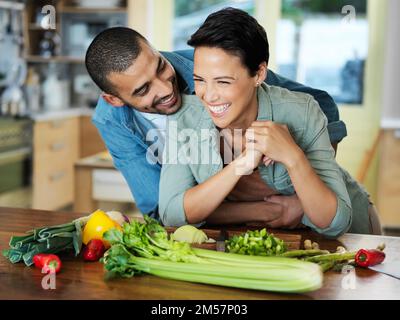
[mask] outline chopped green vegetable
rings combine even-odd
[[[200,244],[206,242],[208,239],[207,235],[202,231],[191,225],[184,225],[175,230],[171,237],[175,240],[177,241]]]
[[[179,242],[169,237],[165,229],[154,220],[145,215],[145,224],[135,221],[128,224],[124,224],[122,232],[116,229],[111,229],[104,234],[104,238],[111,244],[111,248],[106,252],[102,261],[107,271],[106,278],[119,277],[131,277],[136,274],[147,273],[158,276],[171,279],[241,288],[282,292],[305,292],[315,290],[322,286],[322,274],[320,265],[299,260],[279,257],[267,257],[247,256],[202,249],[195,249],[185,242]]]
[[[283,240],[276,237],[272,234],[268,234],[265,228],[261,230],[248,231],[240,235],[236,235],[226,241],[226,247],[228,252],[249,255],[269,256],[280,255],[286,251],[286,246]]]

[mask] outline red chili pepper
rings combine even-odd
[[[102,240],[96,239],[92,239],[85,248],[83,252],[83,257],[85,261],[98,261],[103,255],[105,251],[105,247]]]
[[[356,264],[359,266],[363,267],[367,267],[379,264],[383,262],[385,258],[385,253],[382,251],[375,249],[360,249],[357,253],[355,257]]]
[[[37,254],[33,257],[33,261],[36,267],[42,270],[43,272],[48,273],[53,272],[57,273],[60,271],[61,267],[62,264],[60,259],[57,255],[51,254]]]

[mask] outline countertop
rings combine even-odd
[[[81,159],[75,162],[75,166],[80,167],[86,167],[94,169],[115,169],[112,158],[109,152],[108,151],[104,151]]]
[[[32,114],[30,116],[31,119],[37,122],[58,120],[68,118],[80,116],[90,116],[93,114],[94,110],[93,108],[83,107],[73,107],[75,108],[62,109],[60,110],[44,111]]]
[[[396,130],[400,130],[400,118],[383,118],[381,121],[381,128],[385,130],[395,129]]]
[[[12,264],[1,255],[0,260],[0,299],[150,299],[154,300],[165,299],[237,300],[250,299],[400,299],[400,280],[366,269],[356,268],[355,275],[354,290],[341,285],[346,282],[345,277],[350,275],[331,271],[324,274],[324,286],[316,291],[304,294],[284,294],[231,288],[169,280],[149,275],[143,275],[128,279],[104,280],[103,265],[98,262],[90,263],[84,262],[80,256],[76,258],[71,254],[60,255],[63,262],[63,268],[56,278],[56,290],[42,290],[41,282],[44,275],[37,269],[33,267],[27,267],[22,263]],[[21,234],[35,227],[54,225],[67,222],[84,215],[78,213],[45,211],[39,210],[4,208],[0,208],[0,250],[7,249],[9,240],[12,235]],[[288,233],[302,234],[303,240],[307,238],[319,242],[321,248],[333,250],[340,244],[345,246],[350,250],[362,248],[374,248],[383,241],[386,245],[387,262],[393,259],[400,259],[400,237],[394,237],[348,234],[344,235],[337,240],[327,240],[309,231],[302,231],[296,230]],[[248,229],[238,227],[236,229]]]

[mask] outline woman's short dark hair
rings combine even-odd
[[[261,63],[264,62],[268,63],[269,57],[269,46],[266,31],[257,21],[257,20],[247,13],[239,9],[228,7],[209,15],[205,21],[195,33],[191,37],[187,43],[194,48],[201,46],[219,48],[239,57],[243,65],[248,68],[250,75],[254,76],[258,70]]]

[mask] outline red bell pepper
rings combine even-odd
[[[105,247],[102,240],[96,239],[92,239],[85,248],[83,252],[83,257],[85,261],[98,261],[103,255],[105,251]]]
[[[375,249],[360,249],[357,253],[355,257],[355,261],[358,266],[365,267],[373,266],[379,264],[383,262],[385,258],[385,254],[383,251]]]
[[[36,254],[33,258],[34,265],[38,268],[42,270],[42,272],[47,273],[57,273],[61,270],[61,266],[62,264],[60,259],[57,255],[53,254],[46,254],[40,253],[42,254]]]

